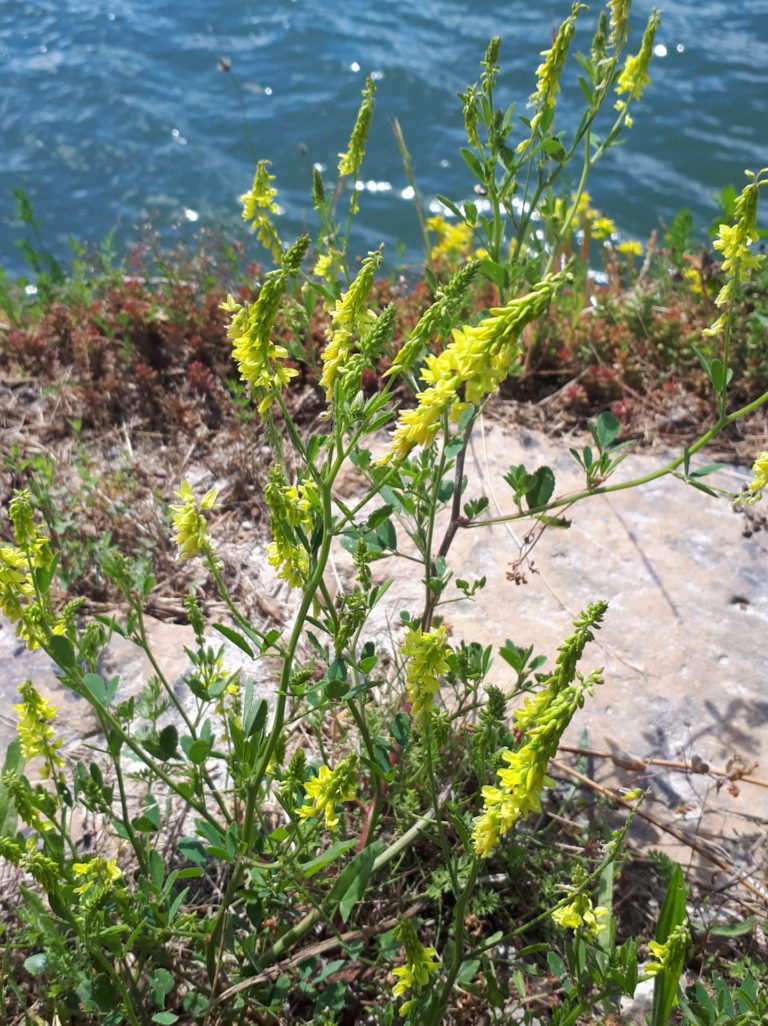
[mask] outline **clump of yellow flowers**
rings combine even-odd
[[[430,252],[430,260],[435,261],[442,259],[453,265],[463,262],[468,256],[472,248],[473,231],[470,225],[464,222],[451,224],[442,215],[435,215],[427,220],[427,228],[436,235],[436,241]]]
[[[366,302],[374,282],[375,275],[382,262],[382,254],[380,249],[369,253],[362,263],[361,269],[347,291],[335,304],[329,329],[329,341],[321,356],[323,367],[321,383],[326,392],[326,397],[330,401],[337,376],[351,352],[355,339],[365,334],[376,322],[376,314],[367,308]]]
[[[595,671],[586,678],[576,674],[576,665],[587,642],[593,638],[592,630],[600,625],[607,606],[606,602],[598,602],[590,606],[574,624],[575,630],[559,649],[555,671],[541,691],[526,700],[522,708],[515,711],[515,727],[525,736],[525,741],[516,751],[504,750],[500,758],[507,765],[497,771],[498,786],[486,786],[482,788],[483,810],[475,822],[472,838],[475,853],[487,858],[500,838],[508,832],[518,820],[541,810],[540,795],[542,788],[553,783],[546,773],[549,760],[556,752],[561,737],[576,711],[582,706],[586,694],[591,694],[595,685],[601,682],[600,671]]]
[[[175,533],[175,541],[179,550],[179,558],[189,559],[202,554],[210,554],[211,550],[207,524],[203,511],[216,507],[217,489],[210,489],[198,504],[191,486],[188,482],[182,482],[177,493],[182,502],[170,506]]]
[[[276,262],[280,261],[282,254],[280,240],[269,214],[279,214],[279,208],[274,199],[278,191],[270,185],[275,176],[269,174],[270,161],[263,160],[258,162],[251,189],[239,197],[243,207],[242,216],[245,221],[250,222],[260,242],[269,251]]]
[[[340,762],[334,770],[324,765],[304,784],[307,800],[297,811],[299,818],[303,821],[323,815],[326,828],[333,833],[338,828],[339,816],[335,807],[340,803],[353,801],[356,793],[357,779],[357,757],[353,754]]]
[[[735,222],[732,226],[724,222],[718,227],[718,237],[712,245],[723,254],[722,269],[726,276],[726,281],[715,301],[719,307],[728,307],[738,297],[741,284],[745,281],[750,271],[758,267],[764,259],[764,254],[754,254],[749,247],[758,241],[757,216],[759,189],[768,184],[768,168],[764,168],[756,175],[748,170],[744,172],[750,180],[735,202]],[[704,334],[711,335],[718,334],[725,329],[727,315],[723,312]]]
[[[399,997],[409,992],[420,991],[429,985],[432,975],[440,971],[441,963],[435,948],[422,946],[413,923],[409,920],[401,919],[394,932],[395,939],[405,948],[405,960],[403,965],[395,968],[392,973],[399,979],[393,990],[393,996]],[[415,994],[399,1006],[399,1015],[406,1017],[415,1001]]]
[[[43,595],[38,592],[34,581],[53,564],[53,557],[48,538],[41,535],[35,522],[29,490],[15,492],[9,504],[9,514],[13,527],[15,544],[0,544],[0,610],[15,626],[17,636],[33,651],[46,641],[46,634],[63,635],[68,627],[65,616],[51,619],[43,607]]]
[[[431,444],[443,423],[444,414],[448,413],[452,421],[457,421],[470,404],[478,405],[506,379],[513,363],[521,354],[519,337],[524,327],[543,313],[557,291],[568,278],[566,271],[544,277],[530,293],[512,300],[504,307],[492,309],[489,316],[476,325],[453,329],[451,342],[442,353],[428,356],[420,375],[427,387],[416,395],[417,406],[402,413],[399,417],[389,451],[380,462],[385,462],[393,457],[404,458],[415,445],[427,446]]]
[[[273,541],[267,546],[268,563],[274,567],[279,577],[286,581],[290,587],[299,587],[305,582],[309,567],[309,559],[305,541],[312,525],[312,510],[319,508],[320,501],[315,483],[309,479],[298,485],[288,485],[279,464],[273,464],[269,472],[269,479],[264,492],[265,500],[270,511],[269,520]]]
[[[577,893],[568,904],[555,909],[552,913],[552,920],[563,929],[570,929],[583,934],[593,940],[597,938],[606,925],[610,917],[609,910],[602,906],[594,907],[592,900],[585,893]]]
[[[660,17],[657,11],[653,10],[644,32],[639,51],[636,55],[628,55],[623,68],[618,77],[616,88],[616,92],[620,97],[614,105],[615,109],[621,113],[627,111],[629,102],[639,100],[650,81],[648,71],[653,52],[653,46],[656,32],[660,24]],[[629,129],[632,125],[632,118],[626,113],[625,124]]]
[[[55,732],[51,724],[57,714],[57,708],[41,696],[29,680],[18,686],[23,702],[13,707],[18,716],[18,730],[23,758],[28,760],[39,756],[45,759],[46,764],[42,771],[43,777],[48,776],[53,768],[63,766],[65,761],[58,755],[58,750],[62,745],[61,739],[55,738]]]
[[[768,485],[768,451],[763,451],[758,454],[757,458],[752,467],[753,479],[749,485],[749,490],[751,494],[751,501],[754,502],[760,499],[763,491]]]
[[[434,697],[440,687],[440,678],[448,670],[448,656],[451,651],[447,641],[445,625],[427,631],[409,630],[402,647],[402,651],[407,660],[406,669],[406,678],[408,686],[408,699],[411,705],[411,711],[414,718],[423,721],[429,714],[432,708]]]

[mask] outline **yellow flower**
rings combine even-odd
[[[343,273],[342,259],[342,255],[337,249],[330,247],[327,252],[319,255],[313,269],[313,274],[325,281],[332,282],[337,281],[339,276]]]
[[[616,251],[628,257],[640,257],[643,253],[643,248],[641,242],[634,240],[627,240],[616,245]]]
[[[556,97],[560,90],[560,80],[574,34],[576,19],[580,11],[587,9],[586,5],[575,1],[572,6],[571,14],[564,20],[559,29],[551,48],[540,53],[544,59],[536,71],[537,84],[536,91],[530,96],[530,102],[537,112],[531,122],[531,137],[518,145],[517,151],[522,152],[528,148],[547,108],[555,108]]]
[[[268,173],[269,161],[262,160],[258,162],[251,189],[239,197],[243,207],[242,215],[244,220],[250,222],[259,240],[271,253],[275,261],[279,262],[282,254],[279,237],[269,215],[279,213],[279,208],[274,201],[277,191],[269,184],[274,180],[274,176]]]
[[[683,278],[687,283],[692,294],[703,294],[701,274],[695,267],[686,267],[683,271]]]
[[[552,911],[552,920],[562,928],[581,932],[592,939],[596,938],[604,927],[610,917],[609,909],[601,906],[593,907],[592,901],[587,895],[580,893],[575,895],[570,903]]]
[[[43,771],[43,776],[47,776],[52,766],[64,766],[64,760],[56,753],[62,743],[61,739],[55,739],[55,733],[50,724],[56,717],[57,711],[55,706],[40,696],[29,679],[18,688],[24,702],[13,707],[19,717],[18,728],[23,758],[28,759],[40,756],[46,759],[46,766]]]
[[[420,376],[428,387],[416,395],[418,406],[400,414],[389,452],[378,461],[385,463],[393,456],[400,458],[405,457],[415,445],[427,446],[432,443],[443,421],[444,414],[449,411],[451,419],[457,420],[469,404],[479,404],[488,395],[494,392],[508,375],[511,364],[521,354],[518,339],[524,327],[543,312],[567,276],[562,272],[547,277],[536,285],[531,293],[513,300],[504,307],[492,309],[489,316],[477,325],[452,330],[453,340],[441,354],[428,356]],[[463,399],[458,393],[463,386]]]
[[[401,648],[407,660],[406,679],[408,683],[408,696],[413,717],[423,720],[431,711],[434,696],[440,689],[440,677],[448,670],[448,657],[450,650],[446,637],[446,628],[442,625],[427,632],[410,629]]]
[[[209,490],[198,505],[195,500],[191,486],[186,482],[182,482],[177,494],[183,502],[169,507],[173,512],[173,522],[176,533],[175,540],[179,550],[179,558],[191,558],[210,551],[207,523],[201,511],[213,508],[216,504],[217,491],[213,489]]]
[[[744,172],[751,179],[735,202],[735,222],[732,226],[722,222],[718,229],[718,237],[712,245],[723,254],[722,269],[728,278],[715,301],[718,306],[724,306],[734,301],[738,296],[740,286],[747,278],[750,271],[755,269],[763,262],[764,254],[754,254],[749,247],[758,241],[757,217],[759,189],[768,183],[768,169],[763,169],[756,176],[751,172]],[[705,336],[720,333],[725,328],[725,317],[723,313],[711,327],[704,331]]]
[[[403,965],[393,969],[393,974],[399,979],[393,990],[393,996],[399,997],[411,991],[418,991],[429,985],[432,974],[439,972],[442,964],[435,948],[422,946],[412,921],[401,919],[394,933],[395,938],[405,947],[405,961]],[[402,1017],[406,1016],[413,1005],[416,995],[401,1005],[398,1012]]]
[[[371,78],[367,78],[362,95],[362,100],[346,152],[339,154],[339,159],[338,171],[340,176],[349,175],[357,175],[363,160],[368,133],[374,110],[375,85]]]
[[[456,262],[464,259],[468,256],[471,249],[473,234],[472,228],[466,223],[449,224],[441,215],[436,215],[427,220],[427,228],[436,234],[437,241],[430,251],[430,259],[434,261],[443,258],[449,262]]]
[[[340,369],[349,357],[356,337],[359,338],[376,323],[376,314],[367,308],[366,302],[374,282],[376,272],[382,264],[382,254],[380,249],[369,253],[362,263],[361,269],[345,294],[337,301],[333,311],[329,334],[329,341],[321,356],[323,367],[321,383],[326,392],[327,400],[331,400],[333,386]]]
[[[762,492],[768,485],[768,452],[764,451],[759,453],[755,462],[752,467],[753,479],[749,486],[750,491],[758,498]]]
[[[339,817],[336,811],[336,804],[354,800],[356,792],[357,759],[355,755],[351,755],[340,763],[333,772],[328,766],[321,766],[316,774],[307,781],[304,786],[307,798],[312,800],[307,801],[297,810],[299,818],[303,821],[317,817],[323,813],[327,830],[334,832],[339,825]]]
[[[115,883],[122,879],[122,874],[114,859],[108,861],[101,856],[97,856],[87,862],[83,863],[76,863],[72,864],[72,870],[75,875],[83,878],[83,883],[75,889],[75,893],[82,895],[95,890],[102,893],[110,890]]]
[[[616,91],[618,95],[628,94],[628,99],[618,99],[614,105],[617,112],[627,111],[628,102],[639,99],[650,81],[648,71],[653,51],[653,45],[656,32],[660,23],[660,18],[658,13],[655,9],[651,15],[645,29],[640,48],[636,55],[628,55],[623,68],[618,77]],[[625,121],[627,127],[631,127],[631,119],[626,116]]]
[[[609,218],[602,216],[595,219],[592,223],[592,236],[597,240],[602,240],[616,233],[616,227],[614,222]]]

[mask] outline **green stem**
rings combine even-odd
[[[543,506],[534,508],[525,512],[470,522],[462,526],[469,528],[473,528],[513,522],[531,517],[537,517],[594,495],[607,494],[632,488],[649,483],[672,473],[685,463],[686,459],[695,454],[703,448],[727,426],[735,421],[756,411],[768,401],[768,391],[760,397],[739,410],[718,419],[714,426],[687,449],[685,453],[660,469],[627,482],[586,489]]]
[[[329,918],[324,906],[309,913],[290,929],[284,933],[264,955],[261,963],[268,967],[276,962],[322,918]],[[372,875],[385,866],[412,844],[424,827],[434,819],[435,811],[431,810],[424,815],[375,859],[371,871]],[[444,801],[448,793],[447,788],[440,797]]]
[[[475,885],[481,864],[479,859],[475,859],[467,881],[455,906],[453,918],[453,957],[442,987],[437,996],[430,1004],[426,1012],[425,1021],[425,1026],[435,1026],[442,1021],[444,1012],[449,1000],[456,979],[464,961],[464,937],[467,906]]]

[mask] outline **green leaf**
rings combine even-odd
[[[163,859],[159,852],[151,848],[149,855],[149,870],[150,878],[153,884],[158,890],[162,889],[163,882],[165,877],[165,867]]]
[[[530,483],[526,489],[525,495],[529,508],[545,506],[551,498],[555,487],[555,475],[549,466],[541,466],[530,477]]]
[[[710,926],[707,931],[710,935],[725,937],[736,937],[750,934],[758,921],[754,915],[741,922],[731,925],[726,924]]]
[[[140,813],[131,823],[136,831],[151,832],[158,830],[160,826],[161,819],[159,806],[153,796],[149,795],[144,799],[144,804]]]
[[[455,203],[454,203],[446,197],[439,194],[436,197],[438,201],[454,214],[458,219],[463,220],[463,216],[462,212]]]
[[[242,716],[243,735],[247,738],[256,735],[263,729],[268,713],[268,704],[265,699],[254,699],[254,683],[252,678],[248,678],[245,683],[243,699]]]
[[[250,646],[243,636],[237,631],[221,623],[213,623],[213,628],[216,630],[252,659],[254,658],[254,653]]]
[[[395,550],[397,546],[397,539],[396,530],[391,520],[386,519],[376,527],[376,536],[383,549]]]
[[[76,665],[75,650],[70,640],[64,636],[58,635],[52,635],[48,642],[48,650],[49,654],[60,668],[67,670],[73,669]]]
[[[161,1026],[171,1026],[179,1020],[179,1016],[169,1011],[162,1011],[154,1014],[152,1017],[151,1021],[158,1024]]]
[[[343,923],[347,922],[353,908],[364,895],[376,856],[383,848],[382,843],[378,842],[358,853],[337,879],[329,895],[329,904],[337,904]]]
[[[212,748],[211,740],[200,738],[190,744],[186,754],[191,762],[195,765],[202,765],[208,756]]]
[[[106,693],[106,683],[100,675],[93,673],[88,673],[83,676],[83,681],[88,691],[98,704],[105,705]]]
[[[0,778],[0,837],[13,837],[16,831],[17,819],[17,813],[7,788],[3,785],[1,777],[6,773],[22,774],[25,762],[22,752],[20,738],[16,737],[8,746]]]
[[[714,358],[709,365],[708,372],[710,380],[716,393],[720,396],[732,379],[732,368],[725,368],[723,362],[718,358]]]
[[[552,159],[558,162],[563,162],[568,155],[560,140],[553,137],[545,139],[542,143],[542,149],[545,154]]]
[[[604,411],[598,418],[595,428],[595,439],[600,449],[603,451],[608,448],[618,435],[620,431],[620,423],[614,414],[608,411]]]
[[[460,152],[465,162],[472,173],[477,177],[480,182],[484,184],[486,179],[485,169],[476,155],[469,149],[462,147]]]
[[[357,842],[354,838],[349,840],[337,842],[330,847],[315,858],[307,862],[300,864],[300,868],[305,878],[310,878],[322,869],[347,851],[356,846]]]
[[[687,919],[686,908],[686,889],[681,867],[676,864],[670,876],[663,904],[658,917],[655,940],[660,943],[665,943],[675,928],[685,923]],[[679,980],[675,978],[665,969],[655,976],[651,1020],[651,1026],[666,1026],[675,1001]]]
[[[151,997],[156,1007],[162,1008],[165,1002],[165,998],[173,988],[173,978],[170,972],[164,968],[156,968],[150,976],[149,989]]]
[[[505,288],[508,282],[508,272],[505,267],[489,259],[481,260],[479,267],[479,273],[483,275],[499,288]]]
[[[34,977],[42,975],[46,970],[48,966],[48,962],[47,955],[43,952],[39,952],[26,958],[23,964],[26,971]]]
[[[707,465],[694,471],[689,474],[689,478],[698,478],[706,476],[725,468],[725,464],[716,463]]]
[[[197,838],[190,837],[180,838],[177,846],[180,855],[198,866],[204,866],[208,860],[202,844]]]

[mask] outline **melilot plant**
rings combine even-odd
[[[260,162],[243,213],[276,261],[253,302],[226,301],[234,358],[273,451],[263,497],[269,512],[268,562],[297,597],[291,622],[266,629],[247,621],[230,595],[206,516],[218,499],[181,482],[171,512],[180,559],[201,559],[228,608],[230,620],[209,625],[194,594],[183,601],[196,638],[182,692],[166,678],[147,641],[143,607],[155,584],[145,564],[112,551],[103,568],[123,596],[124,615],[83,619],[76,600],[58,609],[53,590],[58,558],[22,489],[10,505],[14,542],[0,547],[0,606],[28,647],[45,649],[60,668],[61,681],[92,708],[103,736],[91,759],[70,767],[60,759],[53,707],[28,683],[20,690],[19,741],[10,747],[0,793],[0,854],[23,874],[21,940],[46,1013],[63,1022],[143,1023],[339,1022],[345,1003],[359,1021],[437,1025],[463,992],[483,996],[489,1008],[512,1010],[520,997],[514,986],[543,950],[540,942],[509,957],[510,945],[559,930],[565,961],[552,951],[548,967],[563,985],[551,1022],[572,1024],[594,1007],[608,1011],[646,975],[662,980],[654,1026],[670,1015],[687,944],[685,909],[677,901],[645,971],[638,967],[639,939],[618,943],[610,904],[594,904],[600,881],[609,878],[642,793],[617,798],[630,813],[593,857],[570,865],[559,886],[525,913],[507,911],[488,885],[488,865],[512,866],[521,825],[542,810],[550,760],[566,727],[602,681],[600,670],[580,671],[589,643],[610,609],[599,597],[578,617],[547,672],[541,658],[508,642],[501,654],[518,671],[518,686],[507,696],[493,685],[493,652],[450,632],[450,602],[476,593],[486,582],[456,579],[449,560],[456,533],[505,520],[532,519],[543,528],[580,500],[672,473],[694,484],[707,469],[691,469],[691,458],[724,427],[768,402],[768,393],[741,410],[728,410],[728,348],[732,306],[752,266],[758,197],[768,171],[752,176],[720,238],[727,278],[714,331],[724,333],[722,356],[706,365],[719,404],[716,422],[675,461],[639,480],[609,483],[625,454],[614,418],[604,414],[592,428],[594,446],[572,451],[585,476],[583,490],[561,496],[551,468],[510,467],[507,477],[518,512],[490,520],[485,497],[470,498],[464,455],[484,405],[524,359],[524,332],[570,285],[573,235],[590,169],[627,126],[646,83],[658,16],[652,14],[636,53],[627,56],[629,1],[610,0],[580,65],[586,107],[571,138],[555,127],[557,95],[583,5],[576,2],[538,68],[530,118],[494,108],[501,41],[490,42],[480,82],[462,95],[468,144],[464,157],[488,204],[444,202],[485,251],[443,281],[428,272],[434,300],[407,337],[398,339],[393,308],[375,309],[369,300],[384,254],[370,252],[350,278],[349,225],[359,202],[353,192],[345,229],[335,221],[345,179],[359,173],[373,109],[374,85],[368,81],[333,198],[316,171],[312,195],[322,223],[318,250],[309,273],[307,236],[286,247],[273,224],[276,190],[266,162]],[[296,360],[273,330],[286,298],[308,311],[321,302],[331,317],[318,380],[327,402],[321,431],[306,434],[291,412],[290,391]],[[139,695],[128,697],[100,672],[100,657],[116,633],[147,653],[154,672]],[[402,635],[390,643],[371,618],[403,562],[421,579],[420,600],[401,617]],[[260,697],[252,679],[225,671],[216,632],[253,660],[277,666],[271,699]],[[467,316],[467,300],[482,275],[498,289],[498,304],[482,316]],[[98,852],[83,846],[74,825],[84,812],[104,831]],[[343,549],[352,558],[351,580],[332,593],[327,570]],[[362,377],[388,351],[392,358],[381,390],[366,397]],[[558,197],[553,190],[563,170],[578,159],[582,164],[575,192]],[[337,482],[351,462],[362,480],[359,496],[344,499]],[[752,499],[767,485],[768,454],[756,461]],[[24,763],[41,757],[43,773],[24,775]],[[598,142],[594,126],[605,111],[610,121]]]

